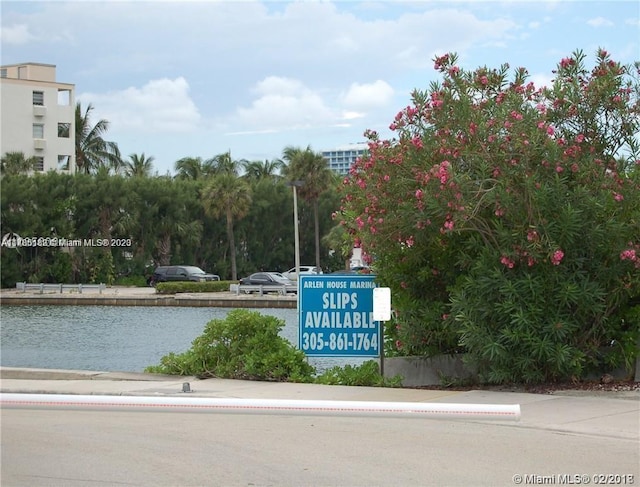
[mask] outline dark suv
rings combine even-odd
[[[180,265],[182,266],[160,266],[156,268],[152,276],[147,281],[149,285],[154,286],[159,282],[182,281],[192,281],[196,282],[215,281],[219,281],[221,278],[217,275],[207,273],[198,267],[194,266]]]

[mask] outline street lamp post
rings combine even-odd
[[[295,250],[295,266],[296,278],[299,278],[300,262],[299,228],[298,216],[297,193],[297,188],[302,186],[304,183],[304,181],[296,180],[298,181],[292,181],[286,184],[293,187],[294,220],[294,228]]]

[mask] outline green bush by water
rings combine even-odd
[[[181,354],[171,353],[161,358],[161,364],[145,368],[145,372],[175,375],[191,375],[201,378],[217,377],[235,379],[298,382],[315,382],[320,384],[370,386],[401,386],[401,378],[385,379],[381,376],[376,361],[369,361],[359,366],[334,367],[316,378],[316,369],[308,363],[303,352],[297,349],[278,334],[286,323],[275,317],[262,315],[258,312],[239,309],[230,312],[225,319],[212,320],[206,325],[203,333],[192,342],[192,348]]]

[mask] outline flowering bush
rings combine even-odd
[[[639,65],[628,67],[612,61],[607,53],[599,49],[593,70],[585,69],[585,56],[579,51],[559,63],[552,86],[539,88],[527,80],[527,70],[516,69],[510,79],[508,65],[466,71],[457,66],[454,53],[437,58],[434,65],[444,80],[412,94],[412,104],[399,112],[391,125],[399,138],[382,141],[375,132],[368,132],[369,150],[353,167],[343,186],[343,202],[340,217],[356,243],[372,256],[379,283],[391,287],[396,319],[387,325],[387,353],[409,355],[466,352],[488,382],[533,382],[583,377],[587,372],[620,365],[630,367],[637,353],[640,297],[640,102]]]

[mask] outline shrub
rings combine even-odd
[[[594,68],[586,69],[584,53],[578,52],[560,61],[550,87],[536,88],[523,67],[509,74],[509,65],[467,71],[458,66],[455,54],[435,58],[435,66],[444,80],[412,94],[412,104],[399,112],[390,127],[399,137],[382,141],[375,132],[369,132],[369,153],[354,165],[344,183],[342,218],[357,245],[374,257],[378,282],[392,289],[396,314],[391,338],[384,341],[397,354],[435,354],[465,351],[486,382],[535,382],[581,378],[593,371],[632,363],[638,353],[639,315],[632,311],[640,298],[640,145],[637,136],[640,130],[640,64],[625,66],[613,61],[603,49],[598,51]],[[618,352],[602,355],[602,348],[615,341]]]
[[[337,366],[327,370],[317,377],[314,381],[319,384],[330,385],[361,386],[396,387],[400,387],[402,383],[402,377],[398,376],[388,379],[383,377],[380,373],[378,363],[372,359],[363,363],[359,366],[346,365],[342,367]]]
[[[181,281],[177,282],[161,282],[156,285],[156,292],[160,294],[190,293],[219,292],[229,291],[230,285],[230,281],[212,281],[200,282]]]
[[[140,287],[146,287],[147,285],[146,280],[144,276],[136,276],[132,275],[130,276],[124,276],[116,278],[115,285],[121,286]]]
[[[277,318],[242,309],[230,311],[225,319],[212,320],[205,327],[203,334],[193,341],[191,349],[184,353],[177,355],[173,353],[163,357],[160,365],[148,367],[146,372],[180,375],[193,375],[200,378],[217,377],[222,378],[276,381],[311,382],[315,369],[307,362],[304,354],[278,334],[285,323]]]

